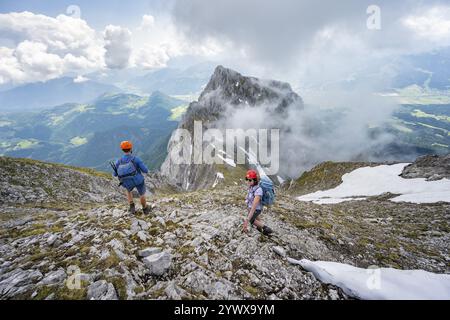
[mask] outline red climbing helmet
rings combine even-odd
[[[254,170],[249,170],[248,172],[247,170],[246,179],[250,179],[257,180],[258,178],[258,173]]]

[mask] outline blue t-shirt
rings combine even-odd
[[[136,184],[140,184],[144,182],[144,177],[141,173],[148,173],[148,169],[145,165],[140,158],[130,155],[124,154],[121,159],[116,161],[116,167],[118,167],[120,163],[120,162],[125,163],[131,161],[131,158],[134,158],[134,162],[136,166],[137,172],[137,176],[136,174],[134,181],[135,179]],[[117,176],[116,172],[113,172],[113,176],[117,177]]]
[[[254,199],[256,196],[260,196],[260,201],[257,206],[256,209],[257,210],[262,210],[262,200],[263,192],[262,188],[258,185],[254,186],[249,187],[247,196],[246,197],[246,201],[248,208],[252,208]]]

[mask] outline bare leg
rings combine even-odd
[[[257,227],[262,228],[264,227],[264,223],[262,221],[259,216],[255,219],[254,225]]]
[[[132,192],[129,192],[128,189],[126,192],[129,205],[130,204],[134,203],[133,198]]]
[[[141,196],[140,197],[140,202],[142,206],[142,208],[144,208],[148,205],[146,203],[146,199],[145,195]]]

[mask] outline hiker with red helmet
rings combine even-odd
[[[129,205],[129,212],[134,215],[136,211],[132,193],[132,189],[136,188],[139,194],[144,215],[150,213],[150,209],[147,205],[145,195],[146,191],[145,180],[142,173],[148,173],[148,169],[140,158],[133,156],[132,154],[133,144],[129,141],[123,141],[120,146],[124,154],[121,159],[117,160],[112,166],[114,171],[113,175],[119,178],[120,185],[126,189],[126,193]]]
[[[259,178],[258,173],[254,170],[249,170],[246,175],[246,179],[248,186],[248,193],[246,197],[246,201],[248,212],[248,214],[244,222],[243,231],[247,233],[248,231],[248,223],[250,222],[251,225],[255,225],[258,231],[265,235],[269,235],[274,232],[267,226],[263,223],[260,217],[263,207],[262,200],[263,194],[263,190],[259,183]]]

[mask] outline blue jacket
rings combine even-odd
[[[141,173],[148,173],[148,169],[146,166],[139,157],[136,157],[130,154],[130,155],[124,154],[121,159],[117,160],[115,164],[117,168],[118,167],[120,162],[124,163],[127,162],[131,161],[132,156],[134,158],[134,162],[136,166],[137,171],[137,175],[136,176],[135,175],[133,180],[135,185],[139,185],[143,183],[144,181],[144,177]],[[113,171],[113,176],[117,177],[117,173]],[[125,186],[123,187],[129,187],[127,186],[123,185]]]

